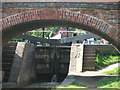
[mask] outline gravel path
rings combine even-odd
[[[104,78],[104,76],[95,76],[91,77],[83,76],[75,76],[75,82],[79,83],[86,86],[88,88],[94,88],[96,84],[100,79]]]
[[[65,82],[62,82],[61,86],[64,86],[62,87],[67,86],[72,82],[73,82],[73,81],[84,85],[88,88],[90,89],[88,90],[97,90],[99,89],[95,89],[95,86],[98,81],[105,77],[113,77],[113,76],[102,74],[101,75],[102,72],[111,70],[119,66],[118,65],[120,66],[120,63],[119,63],[115,64],[114,64],[107,67],[101,70],[97,71],[90,71],[82,72],[76,75],[68,76],[67,77],[64,81]],[[52,83],[48,82],[49,83],[45,82],[47,83],[35,83],[27,87],[28,89],[28,87],[31,88],[40,88],[43,87],[41,88],[49,87],[47,88],[51,87],[54,87],[58,84],[59,86],[60,83],[54,83],[50,82]]]
[[[96,72],[101,73],[107,71],[112,70],[118,67],[119,65],[120,67],[120,63],[116,63],[116,64],[109,65],[109,66],[105,68],[98,71]]]
[[[120,67],[120,63],[115,63],[117,64],[113,64],[106,67],[100,70],[96,71],[89,71],[83,72],[76,74],[79,76],[107,76],[105,74],[101,74],[106,71],[113,70],[113,69],[118,67],[119,65]]]
[[[103,69],[96,71],[89,71],[83,72],[79,74],[76,76],[75,77],[75,82],[82,84],[89,88],[94,88],[97,82],[103,78],[106,77],[115,77],[112,75],[113,76],[110,75],[100,74],[106,71],[113,70],[113,69],[118,67],[119,65],[120,67],[120,63],[116,63],[116,64],[109,65],[109,66]]]

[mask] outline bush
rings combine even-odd
[[[104,67],[114,63],[120,62],[120,54],[117,52],[112,52],[114,51],[110,52],[97,52],[96,57],[95,64],[95,68],[97,69],[101,69],[99,68]]]

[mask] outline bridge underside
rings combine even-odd
[[[2,40],[3,44],[3,45],[9,41],[13,38],[18,36],[21,35],[21,34],[26,32],[29,31],[40,28],[47,27],[57,26],[70,27],[75,28],[82,29],[86,31],[88,31],[92,33],[102,37],[103,38],[107,40],[112,44],[120,51],[119,45],[120,47],[120,42],[118,42],[114,40],[110,37],[104,33],[97,30],[89,26],[87,26],[81,23],[77,23],[65,20],[36,20],[34,21],[28,22],[15,25],[3,30],[2,32],[3,36],[2,35],[3,41]]]

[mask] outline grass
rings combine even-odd
[[[109,71],[103,72],[103,74],[112,75],[120,75],[120,65],[119,67]]]
[[[118,52],[114,52],[112,51],[110,52],[99,52],[96,54],[95,67],[97,69],[101,69],[103,67],[110,65],[114,63],[120,62],[120,54]]]
[[[80,90],[80,88],[82,88],[81,90],[85,90],[83,88],[86,88],[86,86],[75,82],[72,82],[71,84],[66,87],[58,86],[55,88],[58,89],[60,88],[60,90]]]
[[[96,84],[96,88],[119,88],[120,90],[119,84],[120,86],[120,79],[117,77],[106,77],[102,79]]]
[[[110,52],[98,52],[96,56],[95,64],[95,68],[98,69],[102,69],[100,68],[105,67],[114,63],[116,63],[120,62],[120,54],[118,52],[114,52],[112,51]],[[113,90],[117,90],[119,88],[120,90],[120,87],[117,86],[120,85],[120,79],[117,77],[107,77],[102,79],[96,84],[96,86],[94,87],[98,88],[102,88],[100,90],[104,88],[109,88],[107,89],[109,90],[114,89],[112,88],[117,88]],[[117,68],[116,68],[112,70],[104,72],[103,71],[104,74],[113,75],[120,75],[120,67],[119,67]],[[110,88],[111,88],[112,89],[108,89]]]
[[[99,52],[97,53],[95,63],[96,61],[95,65],[96,69],[102,69],[100,68],[105,67],[114,63],[116,63],[120,62],[120,54],[117,52],[115,52],[111,51],[113,52]],[[114,90],[118,90],[116,89],[120,87],[117,86],[120,85],[120,81],[118,77],[107,77],[102,79],[96,84],[95,88],[100,88],[97,90],[112,90],[110,89]],[[80,84],[75,82],[72,83],[66,87],[64,88],[60,86],[56,87],[59,88],[61,89],[59,90],[80,90],[81,87],[82,90],[86,89],[85,90],[87,89],[86,86]],[[104,72],[104,74],[115,75],[120,75],[120,67],[116,68],[112,70]]]
[[[66,87],[69,88],[85,88],[85,85],[80,84],[75,82],[73,82],[68,86]]]

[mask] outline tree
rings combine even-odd
[[[76,28],[68,28],[68,27],[48,27],[48,28],[45,28],[45,31],[52,31],[52,34],[50,35],[50,32],[46,32],[44,33],[44,38],[49,38],[53,36],[58,32],[58,30],[60,30],[60,29],[67,29],[68,31],[80,31],[83,32],[83,30],[80,29],[76,29]],[[30,35],[30,36],[35,36],[35,37],[43,37],[42,28],[39,28],[40,29],[32,30],[35,31],[35,32],[28,32],[24,34]],[[10,41],[21,41],[15,38]],[[78,35],[81,35],[82,33],[78,33]],[[73,35],[73,33],[69,33],[69,34]],[[40,31],[40,32],[36,32],[36,31]],[[49,36],[51,36],[49,37]],[[84,31],[85,32],[85,31]]]

